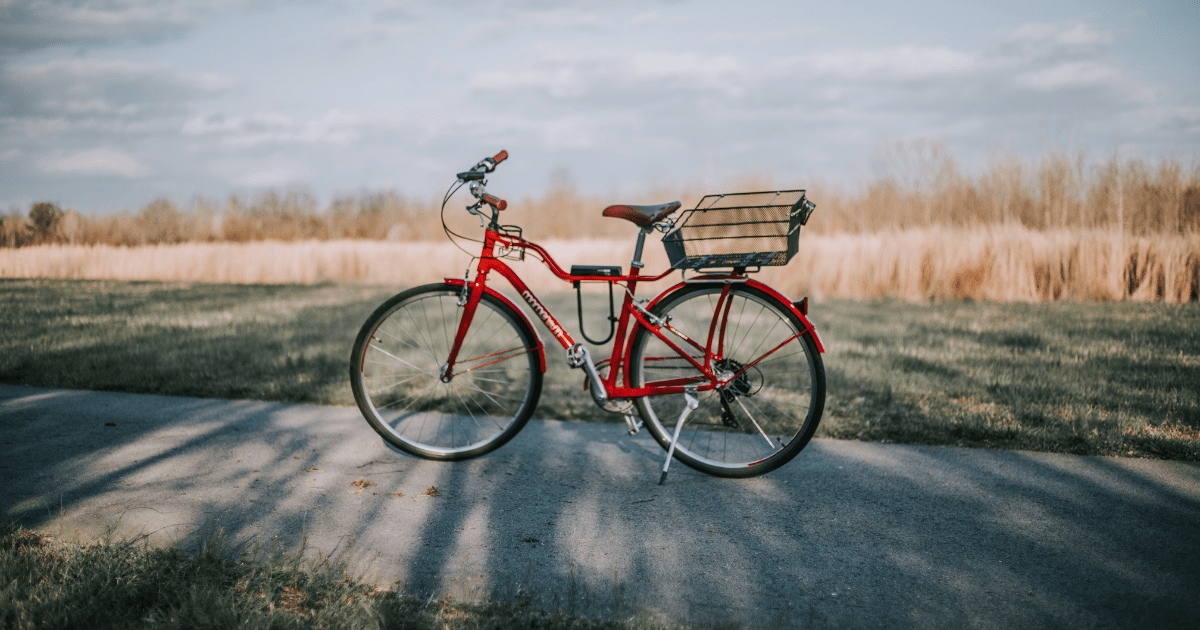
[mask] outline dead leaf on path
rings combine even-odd
[[[359,479],[351,483],[351,485],[361,490],[370,487],[377,485],[373,482],[363,479]]]
[[[425,495],[431,497],[438,497],[440,494],[436,486],[432,486],[425,491]]]
[[[316,468],[311,467],[304,470],[307,472],[324,472]]]

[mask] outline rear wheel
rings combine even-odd
[[[715,374],[732,378],[723,388],[696,393],[700,405],[686,418],[674,457],[696,470],[722,477],[751,477],[774,470],[794,458],[811,439],[821,418],[825,395],[825,380],[822,360],[813,340],[800,319],[786,305],[769,294],[749,285],[689,284],[664,298],[650,310],[691,341],[664,330],[664,334],[704,366],[707,346]],[[639,328],[633,337],[629,363],[631,385],[708,383],[703,373],[645,328]],[[668,448],[677,421],[686,404],[682,394],[636,398],[637,409],[650,433],[664,448]],[[726,286],[731,287],[723,300],[721,296]]]
[[[388,300],[363,324],[351,356],[350,377],[355,399],[366,420],[386,441],[411,454],[431,459],[460,460],[481,455],[502,446],[523,427],[537,406],[542,383],[535,335],[510,306],[486,293],[482,296],[461,347],[448,383],[441,377],[465,309],[457,305],[463,287],[441,284],[413,288]]]

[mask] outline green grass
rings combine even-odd
[[[830,397],[822,435],[833,438],[1030,450],[1070,454],[1136,456],[1200,462],[1200,304],[1082,303],[1005,304],[966,302],[915,305],[891,302],[850,303],[841,302],[814,306],[829,353],[825,355]]]
[[[506,600],[460,601],[409,596],[382,590],[347,577],[344,564],[302,560],[302,554],[257,550],[247,560],[227,560],[225,542],[218,532],[195,554],[152,548],[138,541],[104,540],[84,544],[59,541],[47,535],[0,523],[0,628],[210,628],[279,629],[292,628],[434,630],[465,630],[547,628],[578,630],[646,630],[673,627],[660,624],[649,611],[621,611],[621,622],[575,615],[573,600],[564,606],[536,606],[532,594],[519,592]]]
[[[827,347],[828,403],[818,437],[1031,450],[1072,454],[1139,456],[1200,462],[1200,304],[1088,303],[1004,304],[976,302],[925,303],[829,301],[813,304],[811,314]],[[262,286],[92,281],[2,280],[0,290],[0,382],[41,386],[353,406],[347,375],[349,352],[358,328],[375,307],[399,289],[345,285]],[[582,391],[583,372],[567,369],[562,351],[543,328],[549,368],[538,416],[574,420],[620,420],[595,408]],[[546,304],[577,338],[574,294],[543,295]],[[587,320],[589,334],[601,336],[604,312]],[[607,295],[584,295],[597,309],[606,309]]]

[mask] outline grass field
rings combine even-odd
[[[1200,304],[1062,302],[1037,304],[966,301],[924,302],[827,300],[813,304],[810,314],[827,346],[828,402],[818,437],[1017,449],[1079,454],[1133,456],[1200,462]],[[0,381],[13,384],[352,406],[346,364],[354,337],[369,312],[400,288],[351,285],[232,285],[101,281],[1,280],[0,293]],[[557,347],[548,347],[549,369],[538,417],[591,421],[620,420],[598,410],[580,391],[583,373],[567,368]],[[577,330],[573,293],[547,294],[544,301],[574,335]],[[593,337],[601,332],[607,296],[584,294],[594,312],[586,324]]]
[[[348,578],[345,566],[317,559],[307,561],[299,554],[261,548],[239,560],[229,560],[223,539],[214,534],[197,553],[152,548],[140,542],[106,539],[87,544],[60,541],[49,535],[0,524],[0,628],[34,628],[240,628],[244,629],[317,628],[332,630],[488,630],[538,628],[573,630],[642,630],[683,628],[660,623],[649,614],[627,609],[627,602],[611,599],[598,607],[584,596],[547,605],[520,591],[505,600],[462,601],[406,596]]]

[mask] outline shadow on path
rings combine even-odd
[[[1176,627],[1200,624],[1200,466],[1171,462],[817,440],[791,464],[765,477],[735,481],[704,476],[676,463],[667,486],[656,485],[662,452],[648,436],[627,437],[619,425],[535,420],[512,442],[491,455],[461,463],[430,462],[399,455],[384,447],[354,409],[39,389],[0,385],[0,506],[4,518],[69,536],[94,537],[114,522],[125,535],[145,534],[158,543],[192,547],[217,526],[243,545],[268,543],[338,556],[352,553],[352,565],[363,577],[410,591],[471,597],[529,591],[560,605],[599,613],[642,605],[681,621],[743,620],[754,626],[789,613],[800,627],[811,612],[834,627]]]

